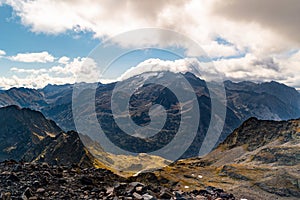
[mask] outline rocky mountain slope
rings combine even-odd
[[[0,156],[0,160],[11,159],[21,159],[25,152],[46,137],[54,137],[62,131],[53,121],[48,120],[39,112],[28,109],[22,109],[16,106],[7,106],[9,107],[0,108]]]
[[[169,199],[173,197],[199,199],[234,199],[234,195],[237,199],[300,199],[300,194],[300,120],[278,121],[263,121],[256,118],[250,118],[232,133],[216,148],[210,153],[203,157],[180,160],[160,170],[152,172],[141,172],[127,179],[115,175],[105,170],[96,170],[94,166],[105,168],[104,164],[93,157],[83,145],[77,133],[73,131],[69,132],[64,132],[52,121],[47,120],[40,112],[20,108],[16,106],[0,108],[1,119],[0,123],[2,142],[2,159],[20,159],[29,163],[4,162],[0,164],[1,188],[2,198],[26,196],[34,198],[41,197],[47,199],[51,196],[55,197],[94,198],[101,197],[110,199],[128,197],[135,199],[152,197]],[[90,138],[82,137],[90,142],[94,142]],[[101,147],[97,147],[96,152],[101,152]],[[218,188],[223,188],[227,193]],[[51,164],[39,164],[44,162]],[[105,178],[111,178],[110,182]],[[91,167],[85,169],[81,167]]]
[[[36,162],[46,162],[52,164],[67,165],[76,164],[87,167],[98,166],[102,166],[100,162],[96,161],[84,146],[80,139],[79,134],[73,131],[64,132],[52,121],[46,119],[42,113],[28,109],[22,109],[16,106],[7,106],[9,107],[0,108],[0,135],[1,139],[0,148],[0,162],[9,159],[21,160],[29,162],[35,161]]]
[[[69,165],[76,164],[85,167],[97,167],[95,166],[101,167],[101,163],[96,161],[94,158],[83,145],[77,132],[71,131],[66,133],[62,132],[55,137],[48,137],[43,140],[39,143],[30,148],[22,158],[25,161],[36,162],[40,162],[38,163],[44,162],[48,163],[52,165]]]
[[[180,117],[178,110],[178,102],[171,92],[159,86],[153,84],[146,85],[139,90],[131,99],[131,112],[132,118],[138,125],[145,126],[150,122],[148,105],[155,103],[161,104],[167,109],[169,120],[161,132],[148,140],[129,136],[122,131],[115,122],[114,118],[111,114],[110,99],[116,83],[109,84],[99,84],[96,93],[96,105],[97,117],[104,131],[111,141],[125,149],[133,152],[142,153],[152,151],[160,148],[171,141],[177,130]],[[244,121],[250,117],[256,117],[260,119],[284,120],[300,117],[300,94],[293,88],[274,82],[255,84],[257,83],[247,82],[234,83],[230,81],[225,81],[225,86],[227,97],[227,111],[225,125],[222,133],[219,139],[219,142],[223,141],[228,135]],[[22,88],[14,88],[0,93],[0,106],[15,104],[24,107],[28,107],[39,110],[48,118],[54,120],[64,131],[75,130],[72,109],[72,93],[73,85],[68,84],[63,86],[51,85],[39,90],[35,90]],[[209,92],[205,82],[195,76],[191,73],[186,73],[184,76],[192,86],[197,96],[198,104],[201,113],[206,113],[201,115],[199,127],[197,134],[191,146],[182,156],[182,158],[197,156],[210,122],[211,101]],[[146,77],[142,75],[123,81],[129,84]],[[87,105],[82,105],[87,116],[91,114],[95,110]],[[172,77],[175,75],[168,72],[161,72],[158,77]],[[177,79],[170,78],[169,85],[180,84],[173,81]],[[127,94],[123,94],[125,99]],[[141,145],[132,145],[133,143]],[[191,125],[195,122],[191,121]],[[84,96],[79,97],[84,99]]]
[[[0,94],[1,98],[0,99],[0,103],[1,107],[6,106],[12,105],[16,105],[25,108],[31,108],[35,110],[36,110],[44,106],[47,106],[44,96],[40,91],[34,89],[22,88],[11,88],[11,89],[3,91]]]
[[[84,167],[100,167],[108,169],[111,168],[117,173],[118,173],[117,169],[122,170],[130,171],[129,175],[147,167],[158,168],[166,165],[166,160],[160,157],[143,154],[135,156],[117,155],[108,153],[104,151],[99,144],[95,142],[85,135],[80,135],[74,131],[63,132],[54,122],[46,119],[42,113],[28,109],[22,109],[16,106],[7,106],[9,107],[0,108],[0,136],[2,139],[0,149],[0,162],[9,159],[13,159],[18,161],[35,162],[39,163],[46,162],[52,165],[70,165],[75,164]],[[89,146],[89,148],[84,147],[83,142]]]
[[[243,81],[245,82],[236,83],[229,81],[225,81],[225,85],[227,93],[228,103],[230,108],[235,111],[235,112],[240,119],[244,119],[243,121],[251,117],[256,117],[260,119],[271,120],[284,120],[296,118],[300,117],[299,114],[300,103],[299,98],[299,94],[295,89],[273,81],[264,83],[256,84],[251,82]]]
[[[125,132],[119,127],[115,120],[123,121],[127,111],[123,112],[117,116],[112,115],[111,100],[112,94],[115,84],[100,85],[96,91],[96,109],[97,117],[103,131],[114,144],[128,151],[141,153],[154,151],[161,148],[170,142],[176,134],[179,127],[182,113],[188,112],[196,108],[187,106],[185,110],[179,112],[178,108],[179,102],[172,92],[161,86],[153,84],[147,84],[140,88],[129,98],[124,87],[124,92],[119,91],[118,95],[124,100],[130,98],[130,114],[135,123],[143,127],[150,122],[149,113],[149,105],[158,104],[162,105],[167,111],[167,120],[162,130],[154,136],[147,138],[135,138]],[[234,83],[227,81],[225,84],[227,96],[227,105],[225,125],[218,141],[223,141],[227,136],[245,120],[252,116],[255,116],[261,119],[273,119],[275,120],[299,117],[300,111],[300,96],[295,89],[273,82],[261,84],[249,83],[248,82]],[[189,148],[181,157],[184,158],[198,156],[199,149],[207,132],[211,118],[211,101],[209,92],[206,83],[192,74],[188,73],[184,75],[191,85],[197,96],[199,110],[201,114],[197,134]],[[164,73],[158,75],[146,76],[149,79],[159,80],[165,78],[170,86],[178,84],[180,88],[184,88],[178,80],[176,74],[168,73]],[[125,86],[132,84],[136,84],[146,77],[141,75],[123,81]],[[87,104],[82,104],[81,112],[88,116],[94,109]],[[191,120],[186,123],[186,127],[192,127],[195,122]],[[286,101],[285,95],[293,96],[293,100]],[[191,102],[180,102],[185,105],[192,105]],[[84,94],[79,97],[85,103]],[[135,135],[142,133],[133,129]],[[179,149],[178,146],[174,146],[174,150]],[[90,124],[89,120],[83,123]],[[129,123],[127,129],[131,130]],[[271,92],[276,89],[278,92]],[[217,118],[221,116],[213,116]]]
[[[300,120],[295,120],[275,122],[276,121],[262,121],[255,118],[250,118],[238,128],[221,144],[214,150],[204,157],[181,160],[155,173],[155,176],[168,180],[168,184],[174,184],[175,182],[176,187],[187,188],[191,190],[204,188],[208,186],[218,186],[232,193],[238,198],[242,198],[250,200],[259,199],[300,199]],[[136,180],[147,179],[150,174],[142,173],[136,177]]]

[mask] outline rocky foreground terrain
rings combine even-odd
[[[71,166],[50,166],[46,163],[20,163],[12,160],[0,163],[0,199],[6,200],[13,199],[33,200],[36,199],[111,199],[115,200],[120,199],[141,199],[145,200],[164,199],[183,199],[216,200],[231,200],[235,199],[233,195],[227,193],[220,189],[209,187],[204,190],[196,190],[188,192],[184,192],[179,190],[166,188],[166,187],[156,185],[161,184],[159,180],[156,180],[156,184],[144,184],[140,182],[136,182],[134,177],[127,179],[120,177],[105,169],[87,168],[82,168],[75,165]]]

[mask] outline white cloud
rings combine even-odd
[[[5,51],[0,49],[0,57],[3,56],[7,55],[6,54],[6,52]],[[0,5],[1,5],[1,4],[0,3]]]
[[[58,61],[58,63],[63,64],[67,64],[69,62],[70,58],[65,56],[61,57]]]
[[[94,32],[94,37],[103,38],[115,35],[122,32],[138,28],[153,27],[159,27],[174,30],[185,34],[198,42],[206,50],[211,54],[229,53],[234,53],[231,47],[215,46],[219,48],[214,48],[214,41],[216,37],[220,36],[229,41],[239,49],[247,49],[256,54],[263,54],[276,53],[298,46],[292,42],[292,40],[276,28],[269,28],[278,25],[270,23],[265,27],[266,22],[262,21],[262,17],[253,18],[248,17],[249,21],[240,20],[245,18],[242,12],[236,14],[234,19],[227,16],[229,14],[220,9],[220,0],[170,0],[162,1],[158,0],[148,1],[126,0],[119,2],[108,0],[99,1],[85,0],[78,0],[74,1],[66,0],[38,0],[34,1],[10,0],[6,2],[13,7],[19,17],[20,16],[23,24],[31,27],[32,32],[43,32],[49,34],[57,34],[72,30],[76,32],[81,31],[89,31]],[[270,11],[266,17],[272,18],[274,14],[272,8],[273,3],[264,7]],[[285,16],[288,11],[276,13],[276,18],[280,18],[281,14]],[[259,1],[255,1],[253,10],[260,5]],[[161,37],[160,43],[164,43],[166,38],[171,39],[173,38]],[[299,16],[296,14],[294,20],[297,24]],[[297,36],[299,34],[298,29],[293,30]],[[298,6],[299,1],[291,0]],[[247,0],[240,4],[248,5]],[[291,5],[286,0],[285,3],[279,3]],[[280,24],[290,23],[290,21],[286,21]],[[153,39],[148,41],[158,42]],[[172,43],[177,44],[175,39]],[[229,0],[236,3],[237,1]],[[287,7],[292,9],[292,6]]]
[[[164,1],[154,0],[150,2],[146,1],[132,1],[126,0],[119,2],[107,0],[102,1],[82,0],[71,1],[69,0],[54,0],[36,0],[38,1],[7,0],[6,2],[13,7],[21,18],[23,23],[32,27],[32,30],[36,32],[43,32],[55,34],[63,32],[67,30],[81,31],[82,30],[91,30],[95,32],[97,36],[110,35],[137,27],[141,27],[144,22],[146,27],[150,23],[155,23],[159,15],[166,9],[170,9],[185,5],[185,0],[168,0]]]
[[[246,57],[226,59],[221,59],[209,64],[207,63],[199,62],[198,60],[186,58],[173,61],[166,61],[158,59],[149,59],[128,70],[121,76],[120,81],[146,72],[164,71],[168,71],[176,73],[181,72],[192,72],[207,81],[212,79],[219,78],[226,80],[243,81],[248,80],[256,82],[269,81],[275,80],[297,88],[300,86],[300,51],[286,58],[276,57],[270,57],[267,59],[262,59],[261,57],[257,57],[251,54],[247,54]],[[295,67],[288,67],[293,66]]]
[[[244,57],[227,59],[221,59],[209,64],[201,62],[192,58],[188,58],[172,61],[156,59],[148,59],[127,70],[118,80],[123,80],[145,72],[168,71],[176,73],[181,72],[191,72],[206,80],[221,78],[225,80],[229,79],[235,81],[243,81],[248,80],[256,82],[268,81],[275,80],[300,89],[300,51],[290,55],[286,55],[286,57],[270,57],[266,59],[249,54]],[[53,84],[58,84],[73,83],[82,81],[87,82],[94,82],[99,81],[97,66],[95,62],[89,58],[76,58],[63,65],[54,66],[49,69],[42,68],[40,69],[24,69],[15,67],[10,70],[16,73],[11,77],[0,77],[0,87],[5,88],[18,87],[41,88],[50,83]],[[102,83],[117,81],[115,80],[110,80],[101,79]]]
[[[231,20],[243,22],[255,22],[261,25],[267,29],[271,29],[281,34],[287,39],[288,38],[299,43],[300,43],[299,32],[300,34],[300,24],[298,19],[300,18],[299,7],[300,9],[300,2],[297,0],[284,0],[286,1],[278,0],[229,0],[225,1],[221,0],[218,0],[214,7],[214,10],[216,14],[223,16]]]
[[[35,75],[46,73],[48,70],[43,68],[41,69],[26,69],[14,67],[9,70],[16,73],[32,74],[36,74]]]
[[[63,66],[53,66],[53,67],[49,69],[49,72],[55,73],[56,75],[69,76],[73,78],[75,80],[71,82],[77,81],[78,82],[94,82],[99,81],[99,74],[96,63],[93,59],[89,58],[78,58],[80,57],[73,59],[71,62],[67,63]]]
[[[191,63],[195,60],[183,59],[172,61],[168,61],[157,59],[148,59],[129,69],[120,77],[120,80],[124,80],[141,74],[145,72],[152,72],[169,71],[174,73],[181,72],[187,72],[192,70]]]
[[[38,69],[27,69],[14,67],[9,70],[15,73],[13,76],[9,77],[4,76],[0,77],[0,88],[8,89],[12,87],[17,87],[40,88],[44,87],[48,84],[62,84],[80,82],[95,82],[99,80],[98,75],[96,63],[90,58],[80,58],[78,57],[65,64],[54,66],[48,69],[44,68]]]
[[[274,64],[274,58],[271,58],[263,60],[259,57],[255,56],[251,54],[247,54],[246,56],[241,58],[223,59],[214,62],[214,64],[218,70],[224,72],[226,79],[229,79],[239,81],[243,81],[247,80],[258,81],[281,80],[283,76],[282,77],[282,72],[278,65]]]
[[[8,89],[12,87],[17,87],[36,88],[40,88],[46,86],[48,83],[53,84],[64,84],[71,80],[68,80],[64,78],[57,77],[53,77],[48,74],[39,74],[38,76],[34,74],[35,75],[29,75],[25,77],[21,77],[16,75],[14,75],[11,77],[0,77],[0,81],[1,83],[0,87],[4,89]]]
[[[297,52],[291,56],[286,57],[288,58],[282,57],[284,58],[279,57],[277,62],[278,62],[280,66],[282,66],[282,82],[286,84],[297,88],[300,89],[300,51]]]
[[[208,57],[214,58],[219,57],[226,57],[235,56],[239,55],[240,51],[233,45],[227,45],[219,44],[215,41],[212,41],[210,44],[202,45],[202,47],[205,51],[206,52]]]
[[[140,63],[136,66],[131,68],[124,73],[119,79],[120,80],[124,80],[137,75],[147,72],[156,72],[167,71],[175,73],[179,73],[180,72],[182,73],[191,72],[198,76],[207,81],[214,80],[219,80],[224,76],[222,72],[216,70],[216,69],[213,65],[199,62],[197,59],[191,58],[186,58],[184,59],[180,59],[173,61],[164,60],[156,59],[149,59],[144,61]]]
[[[32,53],[20,53],[14,56],[8,58],[14,61],[30,63],[35,62],[42,63],[53,62],[55,59],[52,55],[45,51],[44,52]]]
[[[296,88],[300,88],[300,51],[299,51],[291,55],[289,54],[285,56],[269,56],[268,58],[264,57],[256,56],[252,54],[248,54],[244,57],[240,58],[227,59],[223,59],[213,62],[217,70],[225,74],[225,79],[237,81],[250,81],[259,82],[270,81],[274,80]]]
[[[85,31],[92,31],[95,37],[103,39],[133,29],[151,27],[170,29],[184,34],[197,42],[209,56],[218,58],[235,56],[239,54],[245,53],[246,57],[230,59],[221,59],[215,62],[216,69],[225,74],[225,77],[235,80],[249,80],[260,81],[274,79],[300,88],[299,61],[299,53],[291,56],[283,56],[292,50],[299,50],[300,46],[299,34],[300,36],[299,11],[300,1],[296,0],[250,0],[230,0],[226,1],[220,0],[167,0],[163,1],[157,0],[148,1],[128,0],[118,1],[104,0],[100,1],[86,0],[37,0],[33,1],[13,0],[5,0],[7,4],[11,5],[23,24],[30,27],[33,32],[42,32],[48,34],[59,34],[71,30],[76,32]],[[167,35],[162,35],[152,38],[143,38],[146,44],[156,44],[162,47],[172,44],[177,44],[177,38]],[[68,66],[70,62],[65,58],[59,58],[60,65],[52,68],[52,73],[60,73],[65,74],[71,72]],[[232,45],[226,45],[217,43],[215,38],[222,38]],[[187,45],[187,55],[194,55],[195,51]],[[126,41],[116,41],[125,46],[134,44],[126,44]],[[165,62],[158,62],[163,65],[170,65]],[[170,64],[174,67],[178,63]],[[73,61],[75,66],[77,61]],[[148,64],[145,60],[144,65]]]

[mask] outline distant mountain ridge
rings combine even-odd
[[[299,94],[295,89],[279,83],[273,81],[269,82],[256,84],[251,82],[246,82],[234,83],[230,81],[226,81],[225,86],[227,93],[228,98],[230,103],[235,107],[241,109],[247,101],[247,107],[245,107],[242,113],[245,113],[247,117],[246,118],[252,117],[256,117],[262,119],[284,120],[296,118],[300,117],[299,112],[300,107]],[[261,111],[270,111],[264,115],[261,113],[257,113],[257,107],[262,105],[266,107],[261,107]],[[239,97],[236,99],[236,93],[239,93]]]
[[[229,107],[236,112],[245,112],[244,114],[239,116],[243,121],[251,117],[256,117],[260,119],[281,120],[285,120],[300,117],[300,94],[296,89],[274,81],[262,83],[255,83],[247,81],[239,82],[234,82],[227,80],[224,84],[227,94],[227,98]],[[52,85],[50,84],[41,89],[17,88],[12,88],[8,90],[2,90],[0,93],[0,107],[11,105],[17,105],[24,108],[31,108],[35,110],[39,110],[58,123],[62,120],[54,118],[53,111],[59,107],[65,106],[69,106],[72,99],[73,84],[57,85]],[[191,73],[183,74],[191,84],[191,85],[197,87],[201,86],[201,87],[205,86],[204,81],[196,77]],[[113,89],[115,84],[111,83],[112,84],[101,84],[101,90],[109,91]],[[72,124],[66,125],[61,128],[68,130],[74,128]],[[261,110],[268,111],[268,114],[262,114],[254,110]],[[274,108],[280,104],[284,109],[281,110]],[[263,107],[254,107],[255,104],[265,106]],[[251,108],[255,111],[251,112],[247,111]],[[199,94],[203,96],[206,92]],[[240,108],[244,106],[244,110]],[[248,97],[252,97],[249,100]],[[269,104],[274,103],[275,105]],[[49,111],[49,116],[47,114]]]
[[[262,83],[258,84],[250,82],[243,82],[235,83],[231,81],[225,81],[224,84],[226,90],[227,100],[227,114],[224,128],[219,141],[223,141],[227,136],[244,121],[251,117],[257,117],[258,119],[281,120],[293,119],[300,117],[300,93],[295,89],[279,83],[275,82]],[[0,93],[0,106],[15,104],[23,107],[27,107],[41,111],[46,117],[53,120],[65,131],[76,129],[73,119],[72,106],[72,97],[73,85],[67,84],[65,85],[49,85],[42,89],[37,90],[21,88],[20,89],[14,88]],[[111,115],[110,100],[111,95],[116,83],[99,84],[96,93],[96,109],[98,120],[103,120],[103,126],[111,140],[123,143],[124,148],[133,147],[131,138],[125,135],[127,139],[120,141],[122,133],[115,124],[114,120]],[[190,148],[183,157],[189,157],[196,156],[207,130],[210,120],[210,113],[211,105],[209,92],[205,82],[191,73],[182,74],[189,82],[196,93],[201,113],[207,113],[201,116],[198,134]],[[143,126],[149,122],[147,110],[138,108],[141,105],[145,105],[150,100],[157,103],[163,103],[166,105],[176,104],[173,99],[172,94],[163,96],[162,90],[152,84],[141,88],[138,95],[134,95],[131,99],[132,108],[134,110],[132,118],[139,124]],[[147,150],[147,145],[152,148],[159,148],[159,145],[155,146],[149,143],[149,145],[143,140],[135,140],[136,145],[141,143],[142,149],[132,149],[133,151],[142,152]],[[152,77],[140,75],[123,81],[125,83],[137,80]],[[168,142],[172,137],[172,133],[168,133],[169,137],[163,139],[158,135],[156,139],[164,144]],[[162,72],[156,77],[172,77],[172,72]],[[93,112],[87,105],[86,107],[86,114]],[[179,84],[170,79],[170,84]],[[175,110],[169,110],[169,112],[175,112]]]

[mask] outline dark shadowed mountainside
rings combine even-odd
[[[0,136],[1,140],[0,145],[0,159],[1,161],[9,159],[21,160],[29,162],[45,162],[58,165],[68,165],[75,164],[88,167],[97,166],[101,166],[101,163],[97,161],[93,157],[84,146],[80,139],[79,134],[73,131],[64,132],[52,121],[45,118],[42,113],[28,109],[22,109],[16,106],[7,106],[9,107],[0,108]]]
[[[62,131],[53,121],[47,119],[39,112],[28,109],[22,109],[16,106],[7,106],[9,107],[0,108],[0,160],[11,159],[21,159],[25,152],[30,148],[48,136],[54,137]]]

